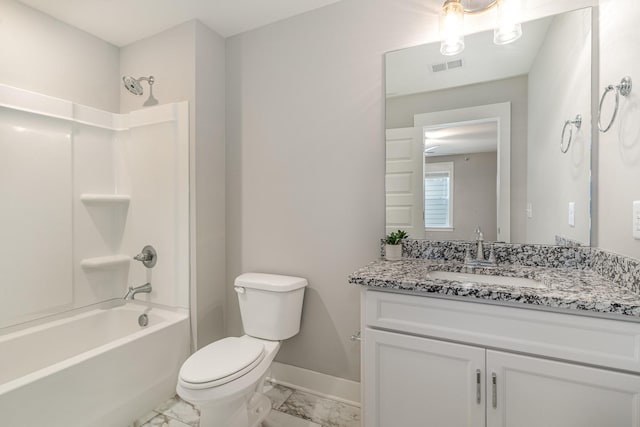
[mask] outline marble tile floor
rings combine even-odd
[[[340,402],[279,385],[267,383],[265,387],[265,392],[272,402],[272,410],[266,420],[262,423],[262,427],[360,427],[360,408]],[[135,422],[132,427],[199,427],[199,413],[194,407],[175,396]]]

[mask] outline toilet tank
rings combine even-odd
[[[304,290],[308,282],[303,278],[261,273],[246,273],[237,277],[235,281],[235,288],[238,297],[245,334],[258,338],[277,341],[289,338],[297,334],[300,329],[301,314],[304,294]]]

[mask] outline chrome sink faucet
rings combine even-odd
[[[134,300],[137,293],[149,293],[152,291],[152,287],[150,283],[146,283],[146,284],[136,287],[134,287],[130,286],[125,296],[124,295],[124,300]]]
[[[490,248],[490,254],[488,259],[484,259],[484,241],[483,234],[479,226],[476,230],[476,256],[474,260],[471,256],[470,250],[471,249],[467,248],[467,252],[465,256],[465,264],[474,266],[478,265],[483,266],[495,266],[497,265],[494,252],[493,247]]]
[[[484,249],[483,244],[484,240],[483,238],[483,234],[479,226],[476,230],[476,239],[477,245],[476,260],[480,261],[484,261]]]

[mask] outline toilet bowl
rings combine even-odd
[[[221,339],[199,350],[187,359],[180,370],[176,391],[181,398],[195,405],[200,412],[200,427],[256,427],[265,419],[271,408],[270,400],[261,392],[267,372],[281,345],[281,341],[299,333],[303,296],[307,280],[296,277],[246,272],[235,280],[235,289],[238,295],[243,323],[246,335]]]
[[[264,378],[280,346],[280,342],[263,340],[246,336],[226,338],[208,345],[192,355],[181,367],[176,393],[183,399],[195,405],[201,412],[200,426],[205,427],[209,425],[248,427],[259,424],[269,412],[270,402],[263,409],[258,401]],[[226,424],[216,423],[216,420],[226,420]],[[254,415],[254,423],[250,422],[250,415]],[[212,422],[206,422],[210,418]]]

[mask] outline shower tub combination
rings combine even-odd
[[[177,372],[188,355],[189,343],[189,322],[187,311],[152,308],[136,303],[96,309],[1,336],[0,343],[0,424],[7,426],[84,426],[101,427],[126,426],[141,415],[141,409],[145,411],[170,397],[177,381]],[[139,326],[138,317],[145,313],[150,321],[146,327]]]
[[[188,103],[165,104],[127,114],[115,114],[0,84],[0,152],[5,160],[0,191],[8,202],[0,213],[0,223],[12,225],[1,230],[11,245],[0,250],[1,289],[6,298],[0,298],[0,425],[15,427],[47,426],[58,427],[125,427],[174,394],[179,368],[190,353],[189,294],[189,231]],[[150,241],[163,256],[152,272],[136,263],[130,265],[131,256]],[[127,304],[122,298],[128,284],[136,284],[152,281],[153,292]],[[19,261],[38,259],[37,268]],[[148,322],[139,323],[139,316],[146,315]]]

